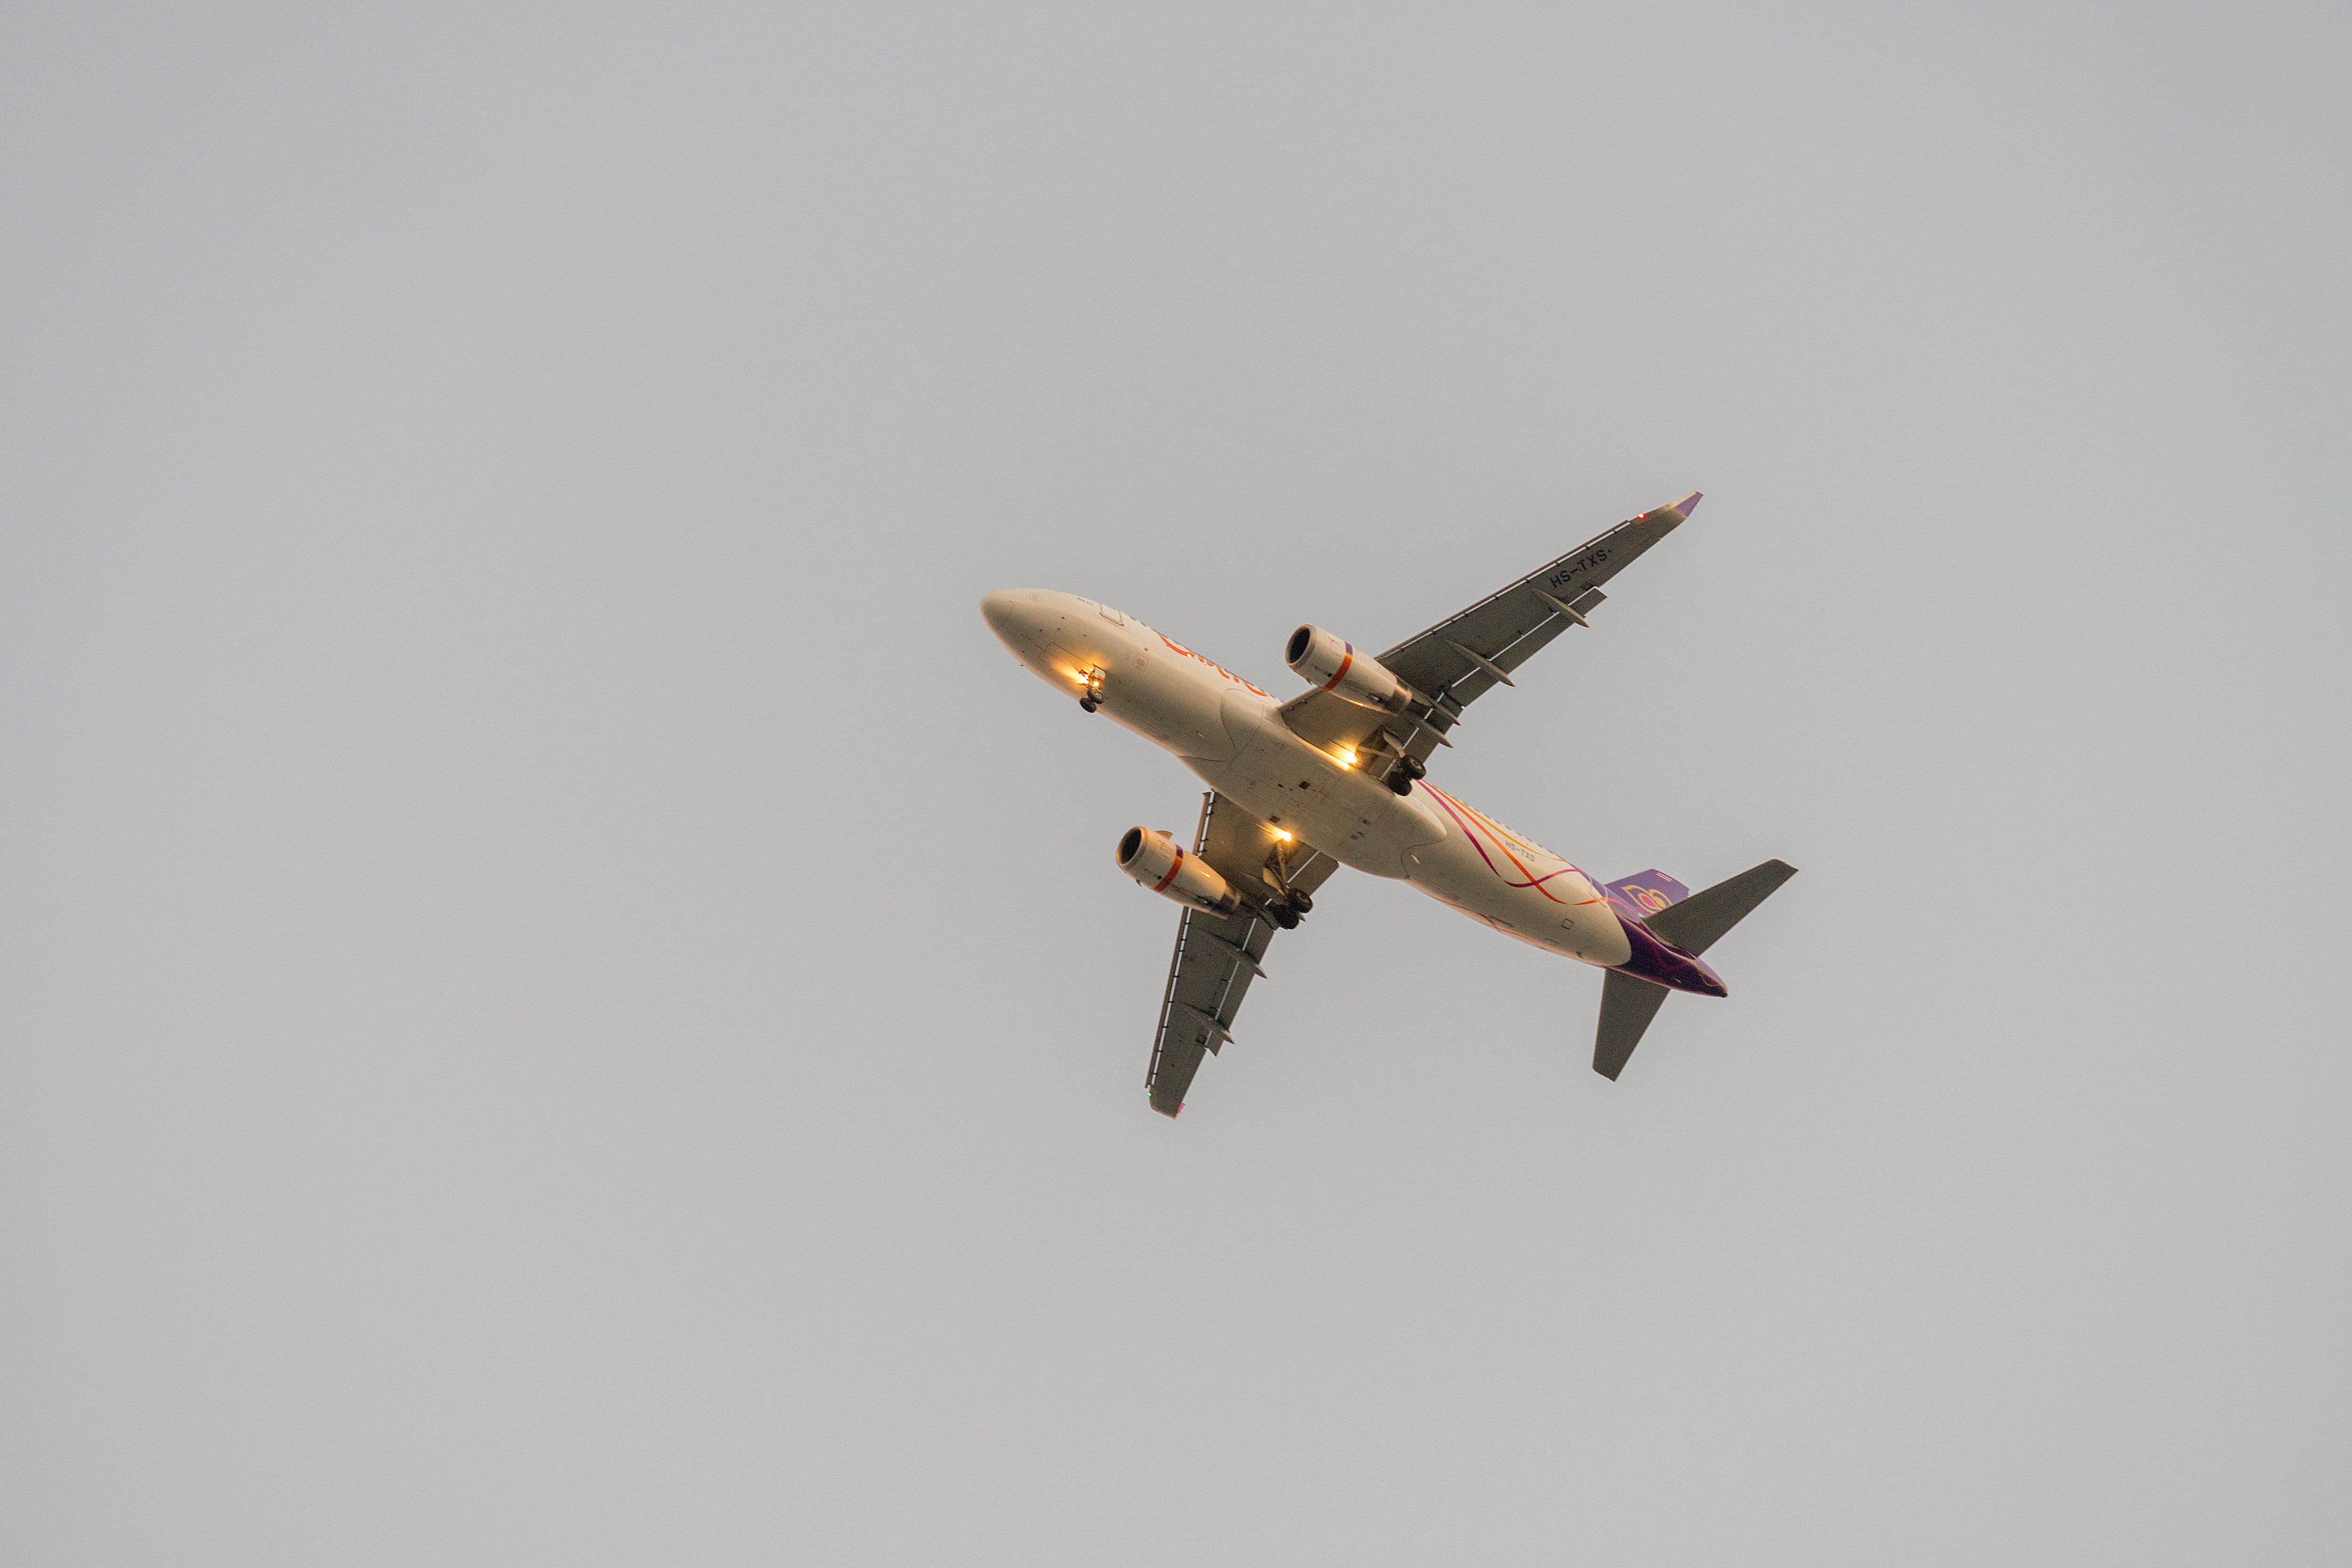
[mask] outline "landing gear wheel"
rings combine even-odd
[[[1420,760],[1408,755],[1402,758],[1400,764],[1402,771],[1412,780],[1417,781],[1424,777],[1426,773],[1425,764]]]
[[[1083,710],[1088,713],[1092,713],[1097,710],[1098,704],[1092,697],[1079,699],[1079,704]]]
[[[1297,911],[1284,905],[1276,905],[1269,910],[1270,916],[1276,925],[1284,930],[1296,929],[1300,922],[1300,916]]]
[[[1392,793],[1400,796],[1409,795],[1412,788],[1413,777],[1403,769],[1400,768],[1391,773],[1386,783]]]
[[[1289,893],[1287,900],[1291,908],[1300,916],[1312,911],[1313,901],[1310,896],[1305,892],[1294,889]]]

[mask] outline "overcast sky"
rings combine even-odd
[[[0,1558],[46,1564],[2323,1563],[2352,1557],[2352,983],[2347,983],[2352,14],[2340,5],[593,7],[13,6],[0,21]],[[1281,642],[1303,619],[1385,647],[1636,511],[1697,489],[1696,518],[1611,584],[1609,605],[1481,704],[1433,778],[1599,875],[1661,868],[1696,888],[1777,855],[1804,872],[1710,953],[1732,996],[1672,1000],[1618,1084],[1588,1068],[1601,976],[1489,933],[1402,886],[1338,875],[1170,1124],[1141,1087],[1177,914],[1113,867],[1129,825],[1192,828],[1199,786],[1175,762],[1031,679],[987,634],[984,591],[1045,585],[1108,601],[1282,695]]]

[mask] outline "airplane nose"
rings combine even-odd
[[[1022,613],[1021,596],[1016,591],[999,591],[985,595],[981,603],[982,614],[993,633],[1003,641],[1009,643],[1023,637],[1027,629],[1025,617]]]

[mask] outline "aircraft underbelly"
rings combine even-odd
[[[1389,879],[1408,879],[1435,899],[1507,934],[1555,952],[1601,965],[1622,963],[1631,956],[1631,946],[1614,914],[1582,872],[1523,844],[1507,845],[1490,822],[1423,785],[1401,797],[1362,770],[1348,766],[1289,731],[1272,704],[1235,687],[1217,688],[1184,664],[1137,659],[1107,693],[1107,711],[1174,752],[1205,783],[1245,810],[1352,868]]]
[[[1406,877],[1405,855],[1414,847],[1437,842],[1447,831],[1444,822],[1419,802],[1395,795],[1378,781],[1301,741],[1286,728],[1273,709],[1236,693],[1223,699],[1223,722],[1237,749],[1229,762],[1185,757],[1186,763],[1220,793],[1264,820],[1351,868],[1391,879]]]
[[[1235,743],[1223,724],[1222,682],[1153,645],[1151,634],[1140,627],[1108,662],[1104,692],[1104,711],[1108,717],[1189,762],[1195,758],[1220,763],[1233,758]]]
[[[1631,943],[1613,911],[1585,875],[1556,858],[1512,851],[1476,830],[1450,834],[1444,841],[1414,849],[1406,856],[1407,875],[1414,887],[1494,929],[1538,947],[1604,967],[1623,963],[1631,956]]]

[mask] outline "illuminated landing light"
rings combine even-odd
[[[1340,748],[1337,754],[1343,768],[1352,768],[1357,763],[1357,752],[1351,749]]]
[[[1274,837],[1279,841],[1286,843],[1292,841],[1293,835],[1286,830],[1276,828],[1272,830]]]

